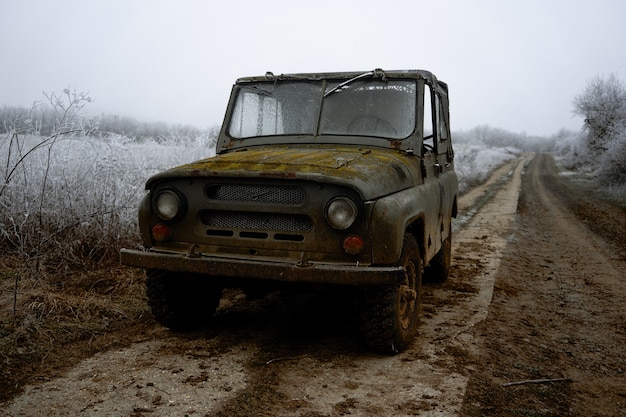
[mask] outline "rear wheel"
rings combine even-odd
[[[206,322],[215,312],[222,294],[222,286],[211,282],[210,278],[192,274],[176,273],[159,270],[146,270],[147,279],[146,283],[148,302],[152,312],[157,321],[164,326],[176,331],[181,330],[189,330]]]
[[[406,234],[404,238],[402,254],[399,264],[405,268],[404,281],[392,286],[375,286],[364,288],[360,307],[363,331],[364,335],[369,346],[374,350],[386,353],[396,353],[400,352],[408,347],[416,335],[418,326],[422,292],[422,263],[418,245],[414,235]]]

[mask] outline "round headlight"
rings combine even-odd
[[[345,230],[353,226],[357,219],[358,215],[358,207],[354,201],[346,197],[337,197],[328,204],[326,212],[326,217],[329,224],[334,228],[338,230]]]
[[[174,219],[181,213],[182,207],[182,203],[181,199],[177,193],[171,190],[164,190],[159,192],[155,199],[155,205],[156,214],[162,219],[166,221],[170,221]]]

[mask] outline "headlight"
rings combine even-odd
[[[169,221],[174,220],[182,214],[183,208],[183,203],[179,194],[172,190],[167,189],[159,192],[155,198],[154,205],[156,213],[162,220]]]
[[[358,217],[358,206],[352,199],[345,197],[337,197],[328,204],[326,211],[326,218],[329,224],[334,228],[338,230],[345,230],[354,225]]]

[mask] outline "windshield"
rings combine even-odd
[[[228,130],[230,136],[239,139],[263,136],[288,135],[351,135],[380,137],[392,139],[402,139],[410,136],[415,127],[416,103],[416,82],[411,80],[384,80],[368,78],[354,81],[339,87],[340,82],[328,83],[323,91],[324,83],[320,81],[290,81],[253,83],[242,86],[238,91]]]

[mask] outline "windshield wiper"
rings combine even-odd
[[[375,70],[367,72],[360,74],[337,85],[330,89],[324,94],[324,98],[329,96],[336,92],[344,91],[342,89],[357,80],[368,77],[378,77],[385,81],[386,75],[382,69],[375,69]]]

